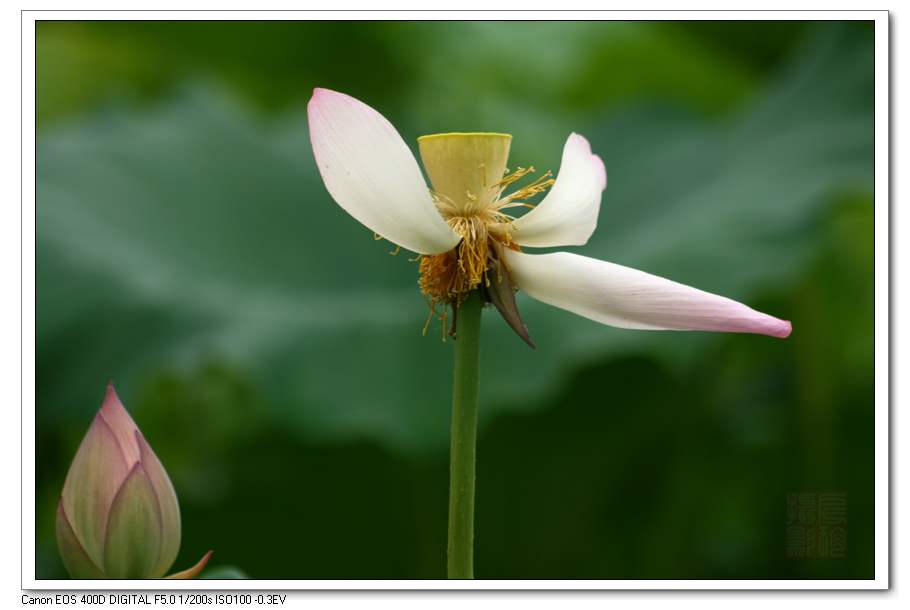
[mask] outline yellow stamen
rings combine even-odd
[[[548,171],[531,183],[515,191],[506,197],[499,200],[503,204],[497,208],[502,209],[509,206],[512,201],[526,199],[543,192],[552,186],[555,182],[550,171]],[[534,168],[532,167],[527,173],[533,172]],[[520,205],[531,205],[524,203]],[[514,180],[508,183],[509,184],[515,181]],[[520,173],[516,172],[513,175]]]
[[[448,224],[462,239],[454,249],[446,253],[419,256],[420,288],[430,301],[431,311],[427,324],[435,314],[445,323],[445,318],[437,313],[435,304],[458,305],[469,292],[490,281],[487,272],[491,259],[502,261],[501,248],[517,249],[509,230],[515,218],[502,210],[517,207],[534,207],[523,200],[543,192],[553,184],[552,174],[547,172],[529,184],[504,197],[504,190],[535,171],[534,167],[520,167],[510,174],[506,168],[511,136],[504,134],[472,133],[454,133],[425,136],[418,139],[422,159],[433,186],[431,194],[438,209]]]
[[[501,187],[501,190],[507,187],[518,180],[531,173],[533,173],[537,170],[532,166],[525,168],[519,166],[517,170],[506,175],[493,186]],[[507,168],[505,172],[509,172]]]

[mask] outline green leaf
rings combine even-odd
[[[417,268],[404,254],[396,257],[331,200],[316,173],[302,112],[266,124],[211,92],[196,90],[150,110],[112,112],[45,132],[38,145],[38,345],[39,413],[82,419],[103,381],[113,377],[128,391],[166,369],[226,361],[260,391],[271,412],[249,413],[250,417],[270,417],[309,439],[370,438],[404,451],[443,448],[447,438],[452,346],[420,333],[427,309],[416,288]],[[556,169],[564,138],[572,129],[586,134],[611,176],[595,237],[577,252],[634,267],[746,302],[759,291],[784,286],[804,265],[812,244],[808,229],[825,207],[843,193],[872,191],[872,48],[868,41],[835,27],[825,27],[796,55],[798,59],[746,107],[719,120],[700,119],[666,106],[639,107],[585,120],[532,108],[510,115],[501,103],[477,106],[478,125],[498,117],[514,132],[513,163]],[[497,316],[485,315],[482,360],[482,419],[494,416],[506,404],[525,409],[578,365],[638,350],[685,359],[710,343],[710,335],[609,329],[519,295],[523,320],[535,331],[536,352],[519,345]],[[418,100],[392,112],[425,124],[428,113]],[[405,122],[397,125],[410,142],[420,134]],[[459,124],[434,125],[437,132],[464,127]],[[527,109],[522,98],[515,96],[510,108]],[[741,341],[771,341],[763,337],[742,337]]]
[[[371,100],[376,107],[389,106],[394,120],[415,112],[426,119],[450,118],[452,108],[458,108],[461,122],[483,117],[490,104],[513,106],[510,115],[516,115],[515,99],[545,113],[556,103],[572,109],[587,110],[645,96],[660,96],[706,112],[728,108],[754,89],[757,80],[756,51],[779,53],[805,22],[764,23],[759,29],[752,23],[724,22],[720,31],[705,32],[705,24],[648,22],[366,22],[96,21],[86,22],[44,21],[36,28],[38,115],[41,128],[114,98],[134,101],[164,96],[191,75],[204,75],[205,80],[231,87],[231,92],[263,109],[280,109],[306,100],[314,86],[329,86]],[[382,70],[363,70],[362,59],[366,55]],[[487,115],[497,129],[503,129],[503,117]],[[332,48],[332,61],[317,61],[327,48]],[[711,44],[718,36],[728,38],[720,49]],[[407,112],[397,110],[416,99],[421,101]],[[432,48],[433,53],[413,53],[420,48]],[[477,91],[484,91],[483,103],[478,103]]]
[[[249,576],[239,568],[232,566],[215,566],[204,571],[199,577],[201,579],[222,580],[233,579],[249,579]]]

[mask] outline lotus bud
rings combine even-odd
[[[165,469],[120,401],[113,387],[109,383],[104,401],[80,445],[67,474],[57,512],[56,530],[59,549],[65,566],[71,577],[81,579],[106,578],[162,578],[174,561],[180,547],[181,523],[177,497]]]

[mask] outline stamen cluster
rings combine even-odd
[[[531,183],[503,197],[505,189],[534,171],[534,167],[524,168],[520,167],[487,189],[486,193],[475,194],[467,192],[465,204],[457,205],[449,197],[433,192],[434,202],[448,224],[462,239],[453,250],[438,255],[420,256],[420,277],[419,284],[422,292],[430,301],[431,307],[437,305],[458,305],[470,291],[489,284],[487,272],[493,262],[502,261],[501,248],[520,249],[511,239],[511,224],[516,218],[502,210],[518,207],[532,208],[533,204],[522,201],[547,190],[554,182],[549,171]]]

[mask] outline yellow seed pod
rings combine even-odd
[[[497,133],[448,133],[422,136],[418,140],[421,158],[436,194],[463,214],[469,214],[492,204],[499,191],[499,184],[506,171],[512,135]]]

